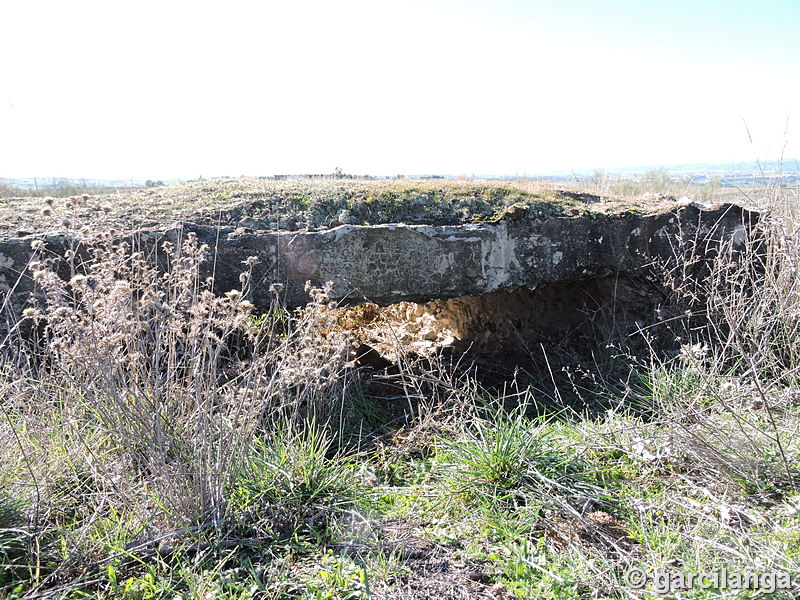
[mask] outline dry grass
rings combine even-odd
[[[171,266],[161,274],[141,254],[107,236],[91,241],[91,262],[81,264],[74,253],[70,255],[72,278],[65,282],[51,270],[49,256],[42,255],[29,266],[44,299],[26,310],[18,328],[29,335],[7,337],[3,350],[3,409],[11,437],[4,439],[4,487],[13,490],[13,501],[32,508],[27,521],[33,535],[46,537],[50,527],[72,527],[65,551],[68,565],[75,555],[93,551],[87,542],[100,522],[126,513],[125,530],[141,539],[173,530],[216,530],[218,534],[232,529],[231,497],[258,436],[269,435],[278,425],[318,419],[323,423],[337,414],[349,390],[344,336],[322,331],[330,325],[324,290],[310,290],[315,300],[302,315],[288,316],[276,302],[270,318],[255,319],[247,296],[249,283],[248,265],[243,265],[242,288],[216,298],[198,274],[200,264],[208,258],[208,249],[190,236],[177,247],[163,246]],[[35,577],[39,586],[48,584],[59,569]],[[53,550],[41,545],[33,556],[38,563]]]
[[[128,189],[113,193],[82,194],[66,198],[10,198],[0,204],[0,233],[12,233],[16,230],[41,231],[53,228],[52,214],[67,215],[82,222],[93,220],[105,212],[108,223],[123,229],[167,226],[177,221],[187,221],[210,226],[243,227],[259,230],[288,230],[325,229],[342,223],[371,224],[398,222],[415,223],[456,224],[496,218],[516,204],[532,204],[553,214],[578,214],[585,211],[618,213],[633,210],[660,210],[673,203],[675,198],[663,196],[643,197],[644,187],[636,193],[616,194],[607,189],[587,190],[584,184],[565,184],[526,180],[432,179],[312,179],[274,180],[251,178],[230,178],[167,185],[155,188]]]
[[[545,597],[563,599],[648,596],[627,586],[623,573],[633,565],[696,572],[719,567],[796,573],[800,567],[798,369],[800,231],[793,213],[796,192],[776,189],[760,243],[726,248],[711,262],[678,248],[679,262],[670,266],[672,293],[663,324],[644,331],[654,351],[625,358],[626,376],[604,391],[615,399],[602,414],[563,413],[543,417],[535,395],[487,393],[466,368],[437,355],[414,358],[393,331],[395,367],[369,379],[352,367],[340,312],[328,304],[325,290],[311,290],[313,301],[305,310],[290,314],[276,302],[265,315],[254,315],[248,301],[250,264],[242,265],[241,288],[216,297],[197,273],[211,251],[189,236],[178,245],[162,247],[169,268],[157,270],[139,251],[103,233],[78,240],[85,251],[69,254],[71,279],[60,280],[43,248],[30,268],[41,293],[0,345],[0,564],[0,598],[68,597],[369,598]],[[681,337],[682,351],[670,357],[655,346],[658,336]],[[475,184],[436,181],[454,193]],[[404,182],[382,182],[382,193]],[[713,597],[697,589],[686,597]]]

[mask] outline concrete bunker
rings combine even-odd
[[[319,287],[331,282],[329,300],[358,307],[340,310],[343,327],[353,332],[354,342],[365,345],[379,364],[396,362],[395,352],[405,351],[422,356],[435,355],[468,356],[477,362],[513,370],[546,347],[551,350],[549,369],[559,353],[591,352],[606,345],[611,336],[628,335],[641,325],[652,324],[659,294],[657,265],[687,252],[700,261],[712,258],[721,246],[741,246],[751,238],[761,214],[736,205],[711,206],[677,203],[648,212],[630,210],[622,213],[585,212],[575,216],[544,215],[533,206],[521,207],[494,221],[455,225],[407,224],[345,225],[322,231],[278,231],[215,227],[182,222],[171,227],[117,234],[116,241],[125,241],[156,261],[164,262],[164,242],[178,248],[190,236],[213,253],[200,267],[200,277],[213,279],[213,293],[222,294],[242,288],[241,273],[252,265],[246,296],[258,312],[268,312],[275,301],[275,284],[280,284],[280,302],[291,309],[308,303],[307,283]],[[0,236],[0,286],[14,282],[7,305],[19,313],[36,287],[25,269],[34,255],[34,244],[52,257],[65,256],[76,243],[69,232],[52,232],[46,235]],[[69,270],[61,263],[58,271],[68,278]]]

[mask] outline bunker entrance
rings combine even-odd
[[[339,324],[352,334],[352,352],[356,362],[368,372],[380,373],[395,370],[410,357],[448,362],[472,371],[481,383],[490,388],[532,388],[552,395],[555,387],[574,387],[574,376],[584,377],[610,356],[621,355],[631,344],[642,340],[641,331],[654,322],[660,293],[654,285],[643,279],[620,276],[610,276],[577,281],[553,283],[533,290],[521,289],[419,303],[403,302],[383,307],[368,303],[339,311]]]

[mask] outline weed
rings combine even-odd
[[[335,452],[332,439],[325,429],[312,420],[306,427],[299,431],[285,423],[267,438],[255,442],[234,490],[231,500],[241,514],[250,514],[254,520],[252,524],[261,538],[276,535],[284,538],[310,535],[318,541],[328,540],[337,521],[354,513],[363,501],[364,495],[355,478],[355,465],[352,458],[344,458]]]
[[[526,502],[529,497],[541,498],[550,494],[569,495],[580,491],[597,493],[592,476],[581,463],[558,447],[553,428],[542,418],[532,422],[525,416],[526,408],[524,404],[507,414],[499,407],[495,407],[495,414],[487,420],[476,419],[467,426],[461,436],[452,440],[441,440],[444,451],[443,462],[452,465],[450,472],[451,484],[456,492],[481,497],[492,502]]]
[[[0,371],[0,564],[0,597],[204,598],[535,597],[570,599],[626,596],[625,570],[632,565],[697,572],[716,568],[793,573],[800,571],[798,394],[797,227],[789,206],[763,222],[761,243],[732,246],[712,257],[676,249],[665,319],[632,357],[595,357],[602,367],[619,369],[621,385],[599,377],[591,383],[614,400],[592,414],[549,410],[546,417],[522,394],[488,394],[466,368],[457,369],[438,354],[415,360],[399,351],[393,374],[375,376],[383,391],[375,397],[349,363],[342,313],[329,306],[325,289],[312,289],[312,304],[292,314],[277,305],[263,315],[253,316],[247,267],[241,288],[216,297],[198,271],[210,252],[190,237],[164,249],[166,268],[156,269],[136,240],[125,245],[111,233],[81,234],[80,214],[88,204],[75,201],[70,216],[78,242],[62,264],[42,246],[29,274],[37,281],[39,301],[24,314],[32,335],[4,338]],[[296,182],[279,182],[293,205],[326,221],[345,208],[379,219],[415,208],[428,219],[462,217],[459,211],[536,210],[543,199],[525,185],[482,186],[461,182],[376,182],[360,192],[350,180],[320,182],[313,194]],[[214,203],[253,202],[251,218],[273,217],[263,189],[231,179]],[[375,307],[366,306],[347,315],[349,326],[382,326]],[[173,193],[167,186],[142,192],[153,196]],[[712,598],[717,592],[694,590],[694,598]],[[68,210],[55,200],[54,212]]]

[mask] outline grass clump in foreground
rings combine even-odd
[[[348,343],[322,290],[311,290],[314,301],[303,311],[289,314],[276,303],[267,315],[256,318],[247,299],[250,283],[246,264],[240,289],[215,298],[197,273],[209,252],[190,236],[167,251],[170,268],[157,272],[138,252],[107,237],[82,242],[93,247],[91,262],[73,264],[73,277],[65,283],[54,274],[54,257],[43,254],[30,266],[43,297],[3,331],[0,389],[3,423],[0,439],[0,598],[414,598],[519,597],[559,599],[657,597],[652,578],[656,572],[692,573],[716,571],[797,574],[800,560],[800,423],[797,386],[797,270],[800,241],[792,219],[777,216],[765,225],[765,245],[722,254],[701,278],[691,277],[691,255],[675,265],[668,334],[682,337],[683,351],[667,358],[657,352],[637,357],[635,372],[607,387],[616,409],[584,415],[567,409],[543,417],[535,395],[491,395],[470,378],[432,362],[401,362],[400,374],[387,381],[400,401],[370,398],[347,354]],[[698,589],[676,592],[687,598],[756,597],[759,591]],[[625,575],[635,566],[651,577],[645,589],[635,589]]]

